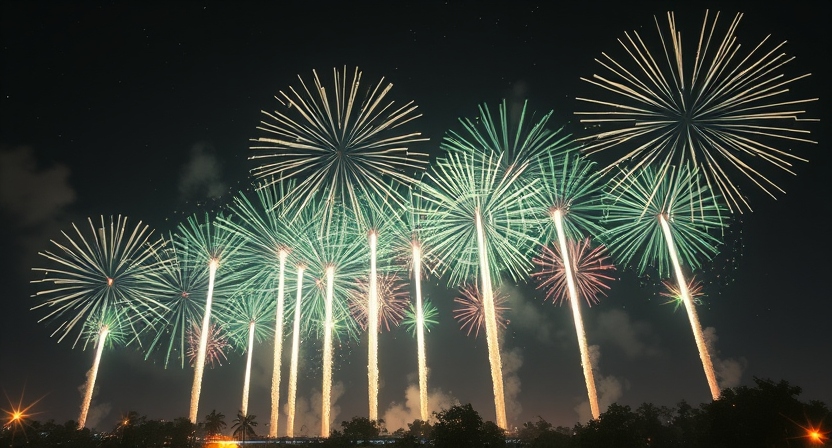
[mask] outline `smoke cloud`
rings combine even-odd
[[[421,419],[420,410],[420,405],[419,390],[417,384],[411,384],[405,389],[405,403],[392,403],[388,409],[384,412],[382,417],[385,422],[385,426],[390,433],[402,428],[407,430],[407,425],[418,419]],[[451,395],[445,393],[439,389],[434,389],[428,393],[428,411],[431,416],[435,413],[459,404],[458,400]]]
[[[642,321],[633,321],[627,312],[615,309],[599,313],[597,320],[597,329],[592,333],[593,337],[609,343],[622,349],[626,355],[632,358],[643,356],[654,356],[660,354],[656,340],[656,336],[650,324]]]
[[[516,347],[511,350],[502,352],[501,355],[504,383],[504,391],[506,406],[507,421],[516,421],[519,417],[522,411],[522,406],[518,398],[521,388],[521,383],[518,372],[523,363],[522,352],[520,348]]]
[[[537,340],[542,343],[548,345],[553,345],[553,339],[552,335],[555,333],[551,320],[541,311],[541,304],[529,299],[524,296],[522,289],[508,284],[505,284],[500,287],[500,292],[506,295],[509,309],[505,312],[511,323],[511,328],[520,332],[534,335]]]
[[[221,196],[226,190],[226,185],[222,180],[222,163],[213,152],[213,147],[203,143],[197,143],[191,149],[190,158],[183,167],[179,185],[180,196],[182,200],[208,198],[213,199]]]
[[[308,398],[300,396],[296,400],[295,423],[295,436],[316,436],[320,435],[321,422],[322,418],[321,411],[322,395],[320,391],[314,389]],[[332,420],[330,423],[330,430],[338,429],[340,426],[335,424],[338,419],[341,409],[337,402],[340,397],[344,394],[345,388],[344,383],[339,381],[333,384],[331,394],[331,404],[330,417]],[[288,403],[283,406],[284,414],[288,414]]]
[[[720,389],[735,387],[739,385],[741,380],[742,374],[747,365],[747,360],[744,358],[735,359],[731,358],[720,358],[716,345],[718,338],[715,327],[708,327],[703,330],[703,336],[710,353],[714,369]]]

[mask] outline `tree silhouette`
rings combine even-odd
[[[207,435],[217,435],[221,434],[223,429],[227,427],[225,420],[225,415],[222,413],[217,413],[215,409],[210,414],[206,415],[205,420],[204,427]]]
[[[257,426],[256,417],[255,415],[247,414],[245,415],[239,410],[237,416],[233,422],[232,426],[233,432],[233,436],[244,442],[251,437],[256,437],[256,434],[253,428]]]

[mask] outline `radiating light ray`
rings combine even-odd
[[[41,413],[30,411],[45,397],[42,397],[24,406],[23,402],[25,393],[25,386],[16,405],[12,401],[4,389],[5,398],[9,404],[9,409],[2,409],[2,412],[6,414],[6,418],[3,426],[3,430],[11,431],[11,445],[15,447],[14,439],[18,431],[22,431],[27,444],[29,443],[28,436],[26,433],[26,427],[30,426],[28,422],[32,417]]]
[[[250,157],[257,160],[263,159],[264,164],[252,171],[255,176],[272,178],[275,183],[289,178],[297,180],[297,191],[287,199],[295,210],[301,210],[311,202],[320,200],[324,205],[322,225],[330,223],[336,206],[344,206],[362,222],[363,214],[360,197],[380,198],[402,204],[402,200],[387,184],[387,178],[399,184],[408,184],[412,181],[411,173],[425,168],[428,154],[409,151],[407,146],[426,140],[417,132],[402,132],[403,127],[422,115],[415,113],[417,107],[412,101],[398,108],[385,98],[393,87],[382,78],[377,85],[366,91],[364,99],[360,98],[362,73],[356,68],[350,78],[346,67],[341,71],[333,69],[334,91],[327,91],[317,73],[313,71],[313,89],[299,75],[300,89],[290,88],[288,92],[281,91],[276,97],[282,107],[272,113],[263,111],[265,117],[258,128],[265,135],[254,140],[250,149],[269,153]]]
[[[163,240],[151,240],[152,231],[140,222],[132,230],[128,229],[127,219],[120,216],[110,218],[107,223],[102,215],[98,229],[88,217],[91,238],[86,236],[73,224],[75,235],[63,234],[68,243],[51,242],[60,250],[55,252],[45,251],[40,253],[53,267],[34,267],[33,271],[42,272],[44,277],[31,283],[46,286],[33,296],[42,299],[32,310],[46,310],[47,314],[38,321],[58,322],[52,335],[60,334],[59,342],[72,332],[77,331],[73,346],[83,339],[85,348],[88,343],[94,343],[97,349],[93,367],[89,373],[78,422],[80,428],[84,427],[103,350],[107,343],[128,344],[134,341],[141,342],[139,338],[166,309],[148,279],[168,261],[155,256],[164,244]]]
[[[741,178],[773,197],[783,190],[760,170],[767,163],[793,175],[792,162],[807,160],[777,146],[798,143],[817,144],[808,137],[809,131],[794,126],[799,122],[816,120],[804,118],[806,112],[802,107],[818,98],[791,100],[787,97],[793,84],[809,75],[787,77],[782,70],[793,59],[780,52],[785,42],[765,51],[768,36],[743,55],[735,33],[743,14],[736,14],[720,41],[717,29],[719,12],[711,19],[706,11],[696,46],[682,46],[682,34],[677,28],[674,12],[667,12],[668,31],[663,31],[658,19],[654,17],[661,52],[657,58],[651,51],[652,44],[644,40],[637,30],[618,40],[626,55],[619,59],[605,53],[597,60],[607,74],[581,79],[599,89],[599,99],[578,97],[590,110],[576,112],[587,125],[600,125],[600,131],[582,139],[585,153],[616,154],[602,171],[607,172],[628,162],[625,175],[620,181],[624,189],[631,180],[629,176],[645,166],[653,165],[665,173],[674,165],[690,163],[701,171],[710,188],[725,199],[730,210],[741,212],[751,209],[740,189]],[[692,69],[683,62],[685,58],[694,60]]]

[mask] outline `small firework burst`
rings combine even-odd
[[[430,331],[434,326],[438,324],[437,315],[438,317],[438,310],[429,300],[425,299],[423,303],[423,309],[422,313],[425,330]],[[414,336],[416,335],[417,327],[417,309],[413,303],[409,303],[408,307],[405,311],[405,316],[401,323],[410,334]]]
[[[458,307],[453,311],[453,316],[460,324],[461,330],[466,330],[468,336],[473,330],[477,338],[480,329],[485,323],[486,316],[482,296],[476,284],[472,284],[464,287],[460,290],[461,296],[455,297],[454,300]],[[507,297],[498,291],[494,292],[494,311],[499,328],[506,328],[509,322],[503,315],[509,308],[505,305],[507,301]]]
[[[678,283],[670,280],[666,280],[663,283],[665,290],[659,293],[662,296],[669,299],[663,304],[674,304],[674,310],[683,305],[682,296]],[[693,276],[689,281],[687,286],[689,295],[694,304],[701,305],[705,296],[704,289],[702,281],[698,280]]]
[[[378,276],[378,302],[379,306],[378,319],[379,323],[378,330],[382,332],[382,327],[387,331],[399,325],[405,315],[405,311],[409,303],[407,298],[408,294],[404,289],[404,284],[397,275],[390,273],[383,273]],[[353,317],[363,330],[367,331],[368,319],[368,306],[369,282],[366,276],[356,280],[356,289],[350,297],[349,309]]]
[[[615,279],[609,274],[615,270],[614,266],[609,260],[605,246],[601,245],[593,248],[590,239],[587,238],[579,241],[567,241],[567,249],[573,266],[575,287],[580,297],[584,298],[590,306],[598,302],[598,294],[606,295],[605,291],[610,289],[607,283]],[[540,283],[538,287],[546,289],[546,298],[554,303],[562,303],[569,299],[567,275],[559,245],[542,246],[541,255],[532,260],[540,269],[532,274]]]
[[[213,322],[209,327],[208,342],[206,348],[205,363],[213,368],[216,364],[221,366],[223,360],[228,360],[224,352],[231,347],[228,341],[228,337],[220,326]],[[198,355],[201,331],[199,325],[195,324],[190,327],[187,333],[187,355],[191,366],[194,366]]]

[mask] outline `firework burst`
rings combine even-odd
[[[360,221],[364,215],[360,197],[375,197],[400,202],[400,198],[388,187],[386,178],[401,184],[410,184],[412,171],[424,169],[428,155],[408,151],[408,145],[427,140],[416,132],[400,132],[405,125],[421,116],[415,113],[417,107],[412,101],[397,108],[394,102],[386,98],[393,85],[382,80],[366,91],[361,89],[361,72],[356,68],[350,77],[345,66],[342,72],[333,68],[333,91],[324,87],[317,72],[313,70],[313,82],[311,86],[299,76],[300,87],[279,92],[276,97],[281,107],[273,112],[262,111],[264,118],[258,129],[265,134],[254,140],[250,149],[266,153],[251,157],[264,163],[252,171],[255,176],[272,178],[275,183],[288,178],[298,180],[297,189],[289,199],[299,211],[312,201],[322,201],[324,205],[324,224],[330,223],[336,206],[345,205]]]
[[[150,228],[139,221],[134,228],[130,229],[126,218],[119,216],[106,221],[102,215],[99,228],[89,218],[89,235],[85,234],[73,223],[74,234],[63,233],[67,243],[52,242],[59,250],[39,252],[53,267],[34,267],[34,271],[43,273],[44,278],[31,281],[42,288],[33,296],[43,301],[31,309],[48,312],[38,322],[47,321],[58,323],[53,335],[59,334],[59,342],[72,333],[77,332],[73,347],[83,338],[84,348],[90,343],[97,347],[93,367],[89,373],[78,423],[80,428],[84,428],[104,345],[129,343],[137,337],[165,307],[159,300],[148,280],[153,273],[163,267],[165,260],[158,260],[154,256],[164,243],[162,239],[152,241]]]
[[[205,363],[210,365],[212,368],[216,365],[222,365],[222,361],[227,359],[225,352],[231,348],[226,334],[221,327],[215,323],[211,323],[209,327],[209,332],[208,341],[206,346]],[[200,333],[201,329],[195,322],[187,331],[186,340],[187,338],[187,355],[190,365],[194,366],[198,356],[201,337]]]
[[[417,309],[413,303],[409,303],[409,307],[405,310],[405,314],[401,324],[411,335],[416,336],[417,334],[418,325],[420,325],[420,320],[423,329],[429,332],[434,326],[438,325],[438,310],[429,299],[425,299],[423,302],[423,307],[421,314],[423,316],[419,320]]]
[[[602,245],[593,248],[589,237],[577,242],[569,241],[566,246],[573,266],[573,275],[576,291],[579,297],[584,299],[589,306],[598,303],[598,295],[605,295],[610,288],[607,283],[613,281],[614,277],[610,275],[615,269],[606,253],[606,248]],[[539,257],[532,259],[539,269],[531,275],[539,282],[538,288],[546,289],[546,298],[557,304],[570,299],[566,270],[559,245],[543,246]]]
[[[391,273],[384,273],[379,275],[378,286],[378,299],[377,327],[378,331],[390,331],[392,327],[397,327],[405,315],[405,311],[410,303],[407,298],[408,294],[404,289],[404,285],[398,275]],[[350,297],[349,308],[352,315],[362,329],[367,330],[369,317],[367,296],[369,295],[370,285],[366,277],[356,279],[356,289]]]
[[[461,295],[454,298],[457,307],[453,310],[453,317],[459,322],[461,330],[466,331],[468,337],[473,330],[475,337],[478,337],[480,329],[485,323],[487,319],[483,297],[476,284],[472,284],[465,287],[460,290]],[[494,297],[494,312],[499,328],[505,329],[510,322],[502,316],[509,308],[504,306],[507,302],[507,297],[499,292],[495,292]]]
[[[668,299],[664,304],[674,304],[674,310],[684,305],[683,298],[683,293],[678,284],[668,280],[663,281],[664,290],[659,294]],[[688,281],[687,288],[687,292],[693,304],[697,305],[701,305],[705,296],[703,283],[694,276]]]
[[[750,207],[740,189],[737,177],[744,179],[772,196],[781,188],[759,171],[765,162],[793,175],[792,162],[806,160],[781,147],[799,142],[816,144],[808,137],[809,131],[793,127],[797,123],[808,120],[802,107],[818,98],[792,100],[788,97],[792,84],[810,75],[791,77],[783,75],[783,69],[792,59],[780,51],[786,42],[770,46],[767,37],[747,52],[740,51],[740,44],[735,33],[743,14],[736,15],[721,38],[718,26],[720,15],[706,12],[701,30],[687,39],[683,47],[682,33],[677,27],[674,13],[667,12],[667,29],[654,17],[661,52],[654,53],[637,30],[618,40],[626,55],[620,60],[605,53],[598,61],[606,74],[581,79],[602,90],[610,98],[602,99],[577,98],[593,110],[577,112],[583,124],[600,125],[600,132],[583,139],[586,153],[615,153],[614,158],[603,171],[608,171],[629,161],[630,166],[619,182],[628,184],[631,176],[644,166],[653,165],[662,173],[671,172],[672,166],[690,163],[699,168],[713,192],[724,197],[730,209],[741,212]]]

